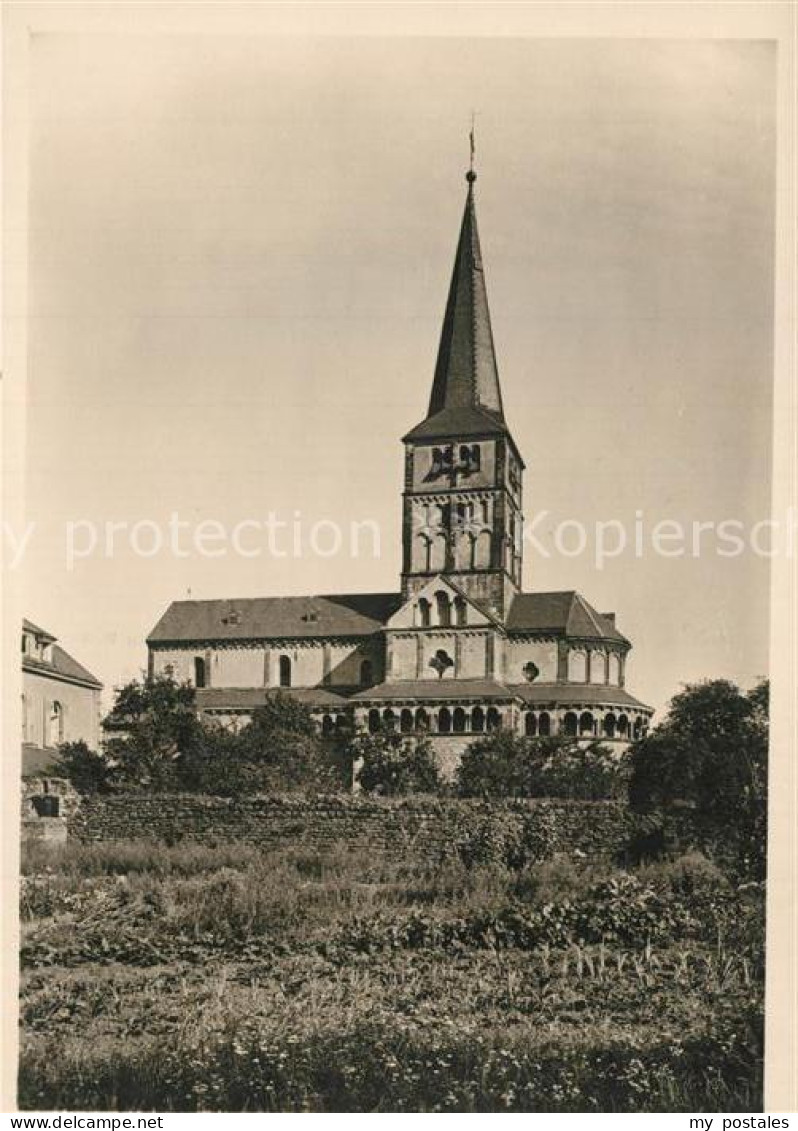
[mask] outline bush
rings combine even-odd
[[[376,734],[361,734],[350,743],[349,751],[353,764],[358,767],[356,771],[356,782],[365,792],[389,796],[401,796],[416,793],[433,793],[438,791],[441,785],[439,772],[429,739],[410,737],[391,732],[383,732]]]
[[[626,794],[628,772],[626,762],[617,758],[605,747],[597,743],[583,745],[568,737],[527,738],[505,731],[499,731],[471,744],[464,753],[456,777],[456,790],[461,797],[543,797],[585,800],[618,799]]]

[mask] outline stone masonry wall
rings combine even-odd
[[[238,842],[269,848],[304,846],[319,849],[344,843],[348,848],[391,855],[427,855],[433,858],[449,853],[458,838],[481,835],[489,828],[500,829],[510,816],[520,818],[528,835],[547,849],[584,862],[611,861],[624,852],[631,828],[631,817],[623,804],[608,802],[572,802],[545,800],[494,802],[423,798],[395,800],[342,796],[307,797],[291,796],[257,796],[231,799],[193,795],[126,794],[85,799],[68,820],[69,836],[85,842],[148,838],[172,843],[185,839],[211,844]]]

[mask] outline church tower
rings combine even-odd
[[[505,421],[477,226],[474,193],[475,172],[468,171],[468,190],[443,324],[427,417],[405,436],[405,486],[403,498],[403,552],[402,595],[407,600],[437,575],[444,575],[468,597],[503,623],[514,596],[520,591],[522,562],[522,474],[524,465]]]

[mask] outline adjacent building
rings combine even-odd
[[[22,720],[22,768],[25,775],[44,772],[52,765],[58,746],[63,742],[83,740],[94,750],[99,744],[102,683],[59,645],[55,635],[24,619],[21,638],[22,684],[21,716]]]
[[[309,705],[325,734],[349,724],[375,731],[383,727],[430,734],[445,767],[451,769],[465,745],[484,732],[503,727],[530,735],[566,734],[621,744],[645,732],[652,710],[627,690],[627,664],[631,643],[616,624],[615,612],[598,612],[577,591],[522,592],[524,463],[504,414],[475,209],[474,172],[468,172],[468,189],[426,418],[404,435],[404,489],[402,499],[402,573],[397,591],[382,593],[178,601],[169,606],[148,637],[150,670],[194,683],[201,712],[226,721],[245,717],[278,687]]]

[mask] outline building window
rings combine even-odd
[[[451,732],[452,724],[451,714],[448,708],[444,707],[440,709],[438,717],[438,729],[440,734],[447,734]]]
[[[361,663],[360,672],[360,683],[364,686],[371,686],[373,683],[373,663],[369,660],[365,660]]]
[[[400,729],[402,733],[409,733],[413,731],[414,727],[414,720],[412,710],[408,708],[401,709],[400,718]]]
[[[55,747],[61,744],[64,740],[64,715],[63,706],[57,701],[53,701],[49,719],[47,746]]]
[[[580,716],[579,725],[579,732],[581,736],[588,735],[593,735],[595,732],[595,724],[594,719],[591,713],[586,711]]]
[[[538,721],[538,732],[541,737],[548,737],[551,733],[551,721],[548,712],[541,712]]]
[[[333,734],[335,729],[335,723],[333,719],[330,715],[324,714],[322,721],[322,734],[327,737]]]
[[[528,736],[536,736],[538,728],[536,716],[531,712],[527,712],[525,716],[525,734]]]
[[[629,732],[629,722],[628,718],[625,714],[621,714],[618,718],[617,723],[617,732],[620,737],[627,737]]]
[[[494,706],[487,709],[486,722],[488,732],[498,731],[501,727],[501,717],[499,711]]]
[[[614,738],[616,733],[616,720],[614,714],[610,713],[605,716],[603,723],[603,733],[608,738]]]
[[[454,601],[455,621],[457,626],[462,627],[467,625],[467,603],[463,597],[457,596]]]
[[[206,687],[206,665],[204,657],[195,657],[194,662],[194,676],[195,686],[198,688],[202,688]]]
[[[483,709],[478,706],[472,710],[471,719],[471,728],[473,733],[483,733],[485,725],[485,718]]]
[[[394,711],[388,707],[383,713],[383,726],[385,730],[391,732],[396,730],[396,717]]]
[[[379,711],[373,707],[368,713],[368,727],[369,733],[374,734],[378,733],[381,729],[381,723]]]
[[[291,687],[292,681],[292,666],[291,659],[284,655],[279,657],[279,686],[285,688]]]
[[[444,591],[437,591],[435,594],[438,624],[447,628],[450,624],[451,619],[450,602],[448,594]]]
[[[454,666],[454,661],[445,650],[439,648],[431,659],[428,664],[437,672],[439,678],[442,678],[445,672]]]
[[[572,712],[567,712],[563,719],[563,731],[566,736],[577,736],[578,724],[578,720],[576,714]]]
[[[47,793],[32,798],[32,804],[34,809],[39,817],[60,817],[60,798],[56,795]]]
[[[455,733],[462,733],[466,732],[466,713],[464,709],[460,707],[454,708],[453,717],[453,729]]]
[[[429,627],[431,622],[431,608],[430,603],[427,599],[422,597],[418,602],[419,623],[421,627]]]
[[[415,719],[416,730],[428,732],[430,728],[430,723],[429,716],[426,710],[422,708],[418,708],[416,712]]]

